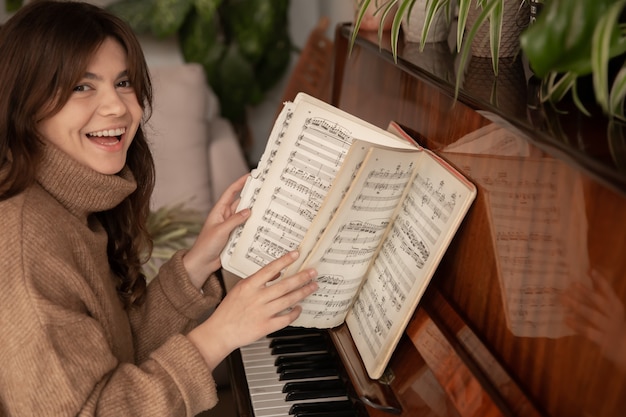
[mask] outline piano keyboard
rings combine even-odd
[[[336,366],[336,361],[330,349],[331,342],[326,338],[325,332],[316,329],[286,328],[240,349],[252,406],[255,417],[283,417],[287,416],[302,417],[355,417],[359,415],[348,397],[345,385]]]

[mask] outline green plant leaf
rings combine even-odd
[[[223,1],[224,0],[194,0],[193,3],[198,14],[201,16],[203,20],[209,22],[214,20],[215,15]]]
[[[176,34],[182,25],[187,15],[193,7],[193,0],[154,0],[154,7],[151,22],[151,31],[155,36],[163,38],[172,36]]]
[[[605,113],[610,114],[609,95],[609,60],[612,55],[611,45],[619,44],[618,38],[614,34],[619,33],[618,22],[622,10],[626,2],[625,0],[621,0],[612,5],[607,11],[598,21],[592,37],[591,58],[592,77],[596,99],[599,104]]]
[[[151,33],[151,21],[154,14],[155,3],[154,0],[123,0],[111,4],[105,9],[127,21],[136,33]]]
[[[494,0],[493,5],[489,14],[490,42],[493,72],[496,76],[498,74],[499,52],[502,28],[503,20],[503,14],[504,0]]]
[[[161,263],[171,258],[177,250],[188,248],[200,232],[203,226],[204,218],[198,211],[192,209],[186,208],[184,204],[178,204],[171,206],[164,206],[156,210],[150,212],[147,219],[147,230],[151,237],[153,242],[152,252],[145,255],[146,261],[143,266],[144,273],[149,281],[155,276]]]
[[[578,93],[578,89],[575,81],[572,85],[571,90],[573,101],[574,103],[580,111],[584,114],[588,116],[591,116],[590,112],[587,110],[580,98]]]
[[[255,95],[262,94],[256,80],[254,69],[241,53],[236,43],[230,43],[225,54],[221,60],[217,70],[217,75],[219,78],[219,83],[214,86],[215,91],[219,98],[223,115],[229,119],[237,123],[242,123],[245,119],[245,112],[246,106]]]
[[[448,0],[436,1],[438,0],[428,0],[426,4],[426,11],[420,41],[420,50],[423,51],[430,31],[430,28],[435,18],[439,13],[443,12],[448,22],[450,21],[451,17],[451,12],[450,1]]]
[[[459,69],[457,72],[457,80],[455,88],[455,97],[458,97],[458,94],[461,82],[461,77],[467,63],[471,49],[471,45],[479,29],[489,17],[494,9],[495,9],[502,0],[489,0],[487,4],[483,4],[482,10],[476,19],[476,20],[470,29],[465,40],[461,48],[459,63]],[[492,64],[494,68],[494,72],[497,76],[497,65],[498,57],[492,56]]]
[[[529,26],[520,37],[521,47],[527,57],[533,70],[538,77],[542,78],[552,71],[563,73],[571,71],[579,75],[584,75],[590,73],[591,40],[597,23],[616,0],[552,0],[545,3],[541,13],[534,24]],[[615,39],[619,39],[619,33],[615,32],[610,35]]]
[[[258,83],[262,92],[266,92],[276,85],[281,80],[287,69],[291,60],[291,56],[293,48],[288,32],[288,26],[277,27],[272,48],[268,48],[267,51],[255,65],[255,72],[257,76]],[[250,104],[257,104],[260,100],[253,100]]]
[[[272,1],[262,0],[230,0],[224,4],[224,10],[223,14],[227,31],[230,35],[233,41],[237,43],[240,51],[253,65],[262,59],[267,50],[272,49],[276,36],[276,32],[288,25],[286,19],[289,1],[283,0],[276,0]]]
[[[556,101],[560,101],[575,84],[576,83],[577,75],[574,73],[570,72],[562,75],[555,73],[551,73],[546,84],[548,86],[547,90],[543,93],[543,101],[547,101],[552,98]]]
[[[405,1],[401,2],[398,6],[397,11],[392,22],[391,31],[391,50],[395,61],[397,62],[397,48],[402,19],[412,6],[415,0]]]
[[[458,13],[457,36],[456,42],[457,48],[457,52],[460,52],[461,48],[463,44],[463,39],[466,26],[467,18],[469,13],[469,9],[473,0],[458,0]]]
[[[607,136],[610,154],[616,167],[621,171],[626,173],[626,139],[624,136],[624,131],[625,127],[621,120],[611,119],[610,120],[607,127]]]
[[[378,42],[380,46],[382,43],[382,37],[385,30],[384,28],[389,14],[394,8],[394,7],[398,2],[398,0],[392,0],[384,3],[373,13],[376,15],[381,14],[379,22],[378,37]],[[398,13],[396,13],[393,20],[392,24],[391,35],[391,44],[394,45],[394,37],[397,43],[399,28],[396,32],[393,28],[393,24],[398,16]],[[411,0],[412,4],[415,0]]]
[[[349,54],[351,54],[361,23],[366,11],[370,4],[371,0],[359,0],[359,3],[357,13],[355,17],[354,29],[350,39],[349,48]]]
[[[21,8],[23,4],[23,0],[6,0],[5,3],[5,10],[10,13],[15,12],[20,8]]]
[[[614,80],[609,97],[609,114],[610,114],[622,120],[626,120],[624,113],[624,102],[626,95],[626,63],[619,71]]]
[[[221,26],[215,15],[210,22],[205,21],[203,16],[199,14],[192,14],[178,33],[178,38],[183,56],[186,62],[195,62],[199,63],[204,67],[208,82],[211,86],[219,82],[217,75],[217,71],[219,63],[226,51],[226,46],[221,35]]]

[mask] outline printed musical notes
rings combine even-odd
[[[371,378],[379,377],[448,244],[475,196],[475,188],[438,157],[406,140],[384,131],[307,95],[299,94],[280,124],[274,131],[276,140],[270,140],[259,167],[253,174],[243,193],[240,208],[252,206],[252,213],[244,226],[232,234],[233,248],[222,253],[222,267],[245,278],[288,251],[298,249],[301,256],[281,273],[281,277],[287,277],[304,268],[316,268],[318,290],[299,303],[303,310],[292,326],[331,328],[347,321]]]
[[[358,295],[356,302],[346,319],[349,327],[359,334],[359,349],[372,356],[368,359],[380,363],[380,358],[389,354],[389,346],[394,346],[399,329],[403,329],[406,323],[428,283],[430,276],[443,254],[442,248],[447,246],[450,236],[450,230],[458,226],[459,217],[458,212],[473,192],[454,179],[453,175],[448,172],[442,172],[438,161],[426,158],[421,163],[387,235]],[[370,309],[367,305],[384,303],[389,307],[381,309]]]

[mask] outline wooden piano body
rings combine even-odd
[[[491,73],[491,62],[473,58],[456,100],[454,58],[443,45],[430,45],[420,54],[417,45],[401,44],[397,64],[388,50],[379,47],[375,34],[360,34],[351,55],[347,52],[351,28],[348,24],[336,28],[332,99],[334,105],[385,129],[391,119],[408,129],[422,145],[438,153],[478,185],[479,194],[452,243],[393,356],[385,376],[379,382],[368,379],[346,329],[341,327],[329,332],[344,367],[344,374],[365,416],[566,416],[611,417],[624,415],[626,408],[626,320],[623,306],[626,301],[626,169],[626,138],[619,126],[609,126],[602,117],[586,117],[569,106],[565,115],[537,103],[537,92],[520,62],[501,63],[497,83]],[[573,304],[579,316],[569,314],[572,304],[562,296],[579,283],[591,288]],[[246,398],[239,396],[240,415],[249,415]]]

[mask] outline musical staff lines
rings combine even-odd
[[[450,229],[448,224],[454,217],[454,212],[464,194],[444,179],[434,183],[428,175],[417,173],[403,202],[402,207],[392,225],[366,278],[348,318],[350,328],[356,325],[364,348],[374,357],[379,353],[393,326],[397,326],[407,314],[407,309],[413,307],[406,301],[414,298],[413,294],[420,289],[423,282],[420,278],[440,245],[444,236],[442,231]],[[371,305],[383,305],[387,308],[372,308]]]
[[[257,205],[256,210],[262,210],[261,221],[269,227],[257,229],[245,255],[246,259],[261,267],[276,257],[297,248],[316,215],[348,150],[351,140],[348,130],[323,118],[307,118],[300,130],[295,143],[296,150],[289,152],[284,165],[277,178],[267,178],[266,181],[276,181],[277,186],[269,199]],[[269,234],[269,230],[278,223],[282,234]],[[282,218],[277,217],[275,213],[282,213]]]
[[[343,275],[331,274],[318,275],[317,281],[322,289],[313,294],[301,302],[302,314],[306,316],[311,316],[317,320],[326,321],[334,320],[338,317],[344,317],[346,313],[352,304],[353,296],[360,285],[360,281],[356,280],[347,280]]]

